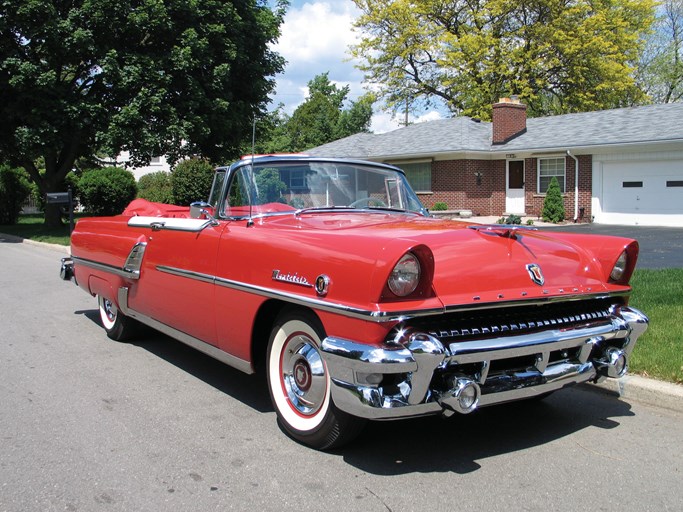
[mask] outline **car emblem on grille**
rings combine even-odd
[[[543,274],[539,265],[535,263],[526,264],[526,268],[533,282],[542,287],[545,281]]]

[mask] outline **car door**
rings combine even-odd
[[[129,307],[177,330],[211,344],[216,345],[215,302],[214,281],[219,242],[226,223],[220,221],[215,225],[206,219],[151,218],[133,219],[145,232],[147,245],[139,279],[129,294]]]

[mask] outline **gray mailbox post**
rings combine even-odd
[[[46,204],[68,204],[69,214],[69,221],[70,229],[69,233],[72,234],[74,227],[74,219],[73,204],[72,191],[69,186],[68,192],[46,193]]]

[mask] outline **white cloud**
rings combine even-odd
[[[289,8],[282,26],[282,34],[274,49],[287,60],[285,72],[277,77],[277,88],[272,104],[273,108],[282,103],[286,113],[291,114],[305,99],[308,93],[307,83],[317,75],[328,72],[330,81],[340,87],[348,85],[350,89],[348,99],[355,100],[366,92],[363,82],[363,73],[355,68],[348,52],[349,47],[357,41],[358,36],[352,29],[353,22],[361,13],[350,0],[338,1],[333,0],[308,2],[294,0]],[[393,116],[389,112],[376,111],[372,118],[371,129],[374,133],[382,133],[402,127],[404,121],[403,116]],[[413,123],[437,119],[443,116],[436,111],[429,111],[409,119]]]
[[[303,102],[307,93],[307,83],[317,75],[328,72],[330,81],[340,86],[350,85],[349,98],[353,100],[363,94],[362,81],[362,73],[354,68],[354,64],[349,60],[348,49],[356,40],[356,36],[351,29],[352,24],[359,12],[351,1],[338,2],[324,1],[292,5],[288,11],[282,26],[282,34],[274,49],[288,61],[284,74],[277,77],[277,88],[273,106],[284,103],[286,112],[291,114],[297,106]]]

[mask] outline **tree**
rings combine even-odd
[[[259,134],[263,139],[258,141],[259,152],[298,152],[358,133],[368,131],[372,116],[372,107],[375,100],[373,94],[366,94],[354,102],[348,102],[349,86],[338,87],[329,80],[328,72],[314,77],[308,84],[309,94],[305,101],[289,117],[280,109],[258,122]]]
[[[185,155],[200,154],[216,161],[234,157],[242,140],[250,131],[253,113],[264,110],[274,85],[272,76],[283,69],[284,61],[268,47],[277,39],[286,3],[277,0],[275,10],[268,9],[266,0],[225,1],[221,0],[75,0],[68,2],[55,0],[7,0],[0,7],[0,159],[25,168],[43,193],[60,190],[76,159],[102,152],[111,156],[128,149],[134,165],[146,164],[154,155],[166,154],[173,163]],[[46,209],[46,223],[53,225],[61,222],[57,208]],[[44,157],[44,174],[35,163],[40,157]]]
[[[388,108],[400,110],[420,99],[424,104],[440,100],[454,113],[485,119],[491,118],[491,105],[501,97],[517,94],[528,107],[529,114],[533,116],[620,107],[644,100],[644,95],[635,82],[632,71],[642,44],[641,38],[653,21],[653,0],[489,0],[353,0],[363,13],[354,24],[363,37],[352,49],[353,56],[361,59],[367,81],[377,87]]]
[[[645,51],[639,67],[639,78],[641,85],[655,103],[668,103],[683,100],[683,0],[664,0],[660,5],[659,12],[652,34],[648,37]]]
[[[564,220],[565,216],[565,211],[563,199],[557,178],[553,176],[548,186],[543,204],[542,213],[542,220],[549,222],[558,223]]]

